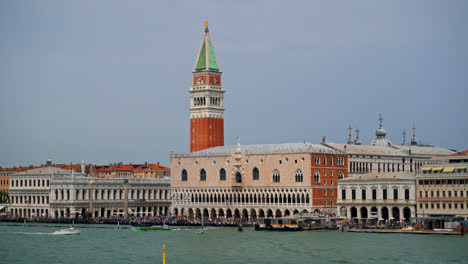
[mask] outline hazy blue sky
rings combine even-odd
[[[468,1],[140,1],[0,1],[0,166],[39,164],[45,161],[50,151],[55,162],[88,162],[102,164],[113,162],[159,162],[169,166],[169,151],[184,152],[189,151],[189,102],[188,91],[191,84],[191,74],[203,35],[203,21],[208,20],[213,43],[223,75],[225,93],[225,145],[234,144],[239,135],[243,144],[299,142],[304,140],[319,144],[323,135],[331,142],[346,143],[348,124],[361,129],[361,141],[367,145],[374,137],[379,113],[383,114],[388,137],[395,144],[401,144],[402,130],[406,128],[409,139],[413,120],[417,127],[417,138],[425,143],[459,150],[468,148],[467,100],[468,96]]]

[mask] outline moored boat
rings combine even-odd
[[[141,227],[132,227],[133,230],[140,231],[168,231],[173,230],[166,225],[162,225],[164,226],[159,226]]]

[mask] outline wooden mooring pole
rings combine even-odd
[[[163,264],[167,263],[166,262],[165,260],[166,256],[166,247],[167,246],[163,245]]]

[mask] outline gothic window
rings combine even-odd
[[[313,180],[314,178],[314,183],[320,183],[320,175],[318,171],[317,170],[314,174]]]
[[[330,157],[330,166],[333,166],[333,157]]]
[[[338,177],[338,179],[343,179],[344,175],[342,171],[340,171]]]
[[[280,182],[280,174],[278,170],[274,170],[273,173],[273,182],[275,183]]]
[[[242,183],[242,176],[240,172],[237,172],[235,177],[236,181],[236,183]]]
[[[316,165],[319,165],[320,163],[320,157],[315,157],[314,160]]]
[[[183,181],[187,181],[187,175],[188,177],[187,172],[184,168],[181,175],[181,180]]]
[[[221,181],[225,181],[226,179],[226,172],[224,168],[223,168],[221,169],[220,170],[219,174],[219,178]]]
[[[252,179],[255,180],[259,180],[259,172],[258,168],[254,167],[256,168],[253,168],[252,175]]]
[[[203,169],[201,169],[200,172],[200,181],[206,181],[206,171]]]
[[[327,165],[327,161],[326,157],[323,157],[323,165],[326,166]]]
[[[303,175],[302,170],[298,169],[297,171],[296,169],[295,180],[297,182],[303,182]]]

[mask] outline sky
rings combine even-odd
[[[55,163],[85,162],[94,164],[156,162],[170,167],[170,150],[179,153],[189,152],[189,92],[192,72],[204,32],[204,20],[208,21],[211,36],[221,70],[225,95],[225,145],[235,145],[238,135],[242,144],[262,144],[306,141],[319,144],[325,135],[328,142],[346,143],[348,135],[347,127],[359,128],[361,142],[368,145],[375,136],[379,113],[383,115],[387,137],[395,144],[401,144],[403,128],[407,130],[407,142],[411,137],[411,127],[415,122],[417,139],[423,143],[458,150],[468,150],[467,100],[468,96],[468,2],[464,1],[234,1],[16,1],[0,0],[0,167],[36,165],[46,162],[48,152]]]

